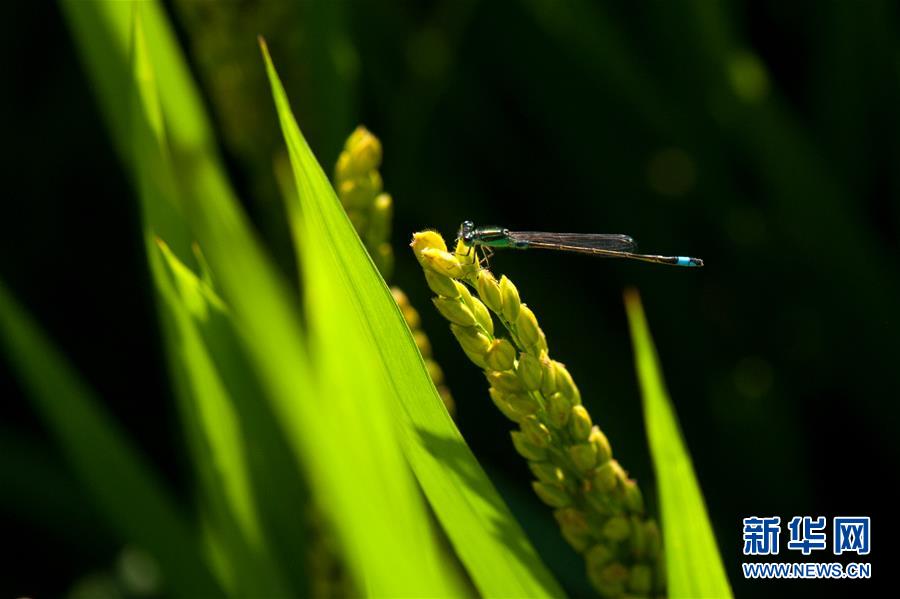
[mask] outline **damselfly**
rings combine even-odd
[[[603,257],[620,258],[685,267],[703,267],[703,261],[698,258],[683,256],[670,256],[636,253],[637,247],[635,240],[629,236],[616,234],[592,234],[558,233],[527,231],[513,231],[498,227],[476,227],[472,221],[464,221],[459,228],[458,237],[468,246],[484,250],[499,249],[545,249],[579,253]]]

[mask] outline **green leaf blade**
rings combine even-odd
[[[356,309],[341,282],[342,276],[330,242],[321,243],[320,227],[315,215],[294,211],[290,220],[307,241],[299,257],[304,271],[305,300],[310,328],[310,341],[317,374],[328,392],[329,409],[340,415],[345,440],[344,450],[357,464],[358,487],[378,490],[363,503],[347,502],[343,517],[353,524],[352,534],[343,537],[353,563],[373,596],[425,595],[457,596],[463,588],[441,556],[427,513],[398,444],[385,380],[357,328]],[[321,192],[307,180],[296,181],[301,194],[309,197]],[[296,138],[288,139],[289,152],[295,156],[299,150]],[[285,118],[285,102],[277,102],[281,119]],[[369,438],[370,445],[364,447],[359,440]]]
[[[344,551],[359,539],[371,539],[364,553],[377,565],[356,581],[370,594],[381,594],[380,589],[397,589],[396,595],[413,595],[418,588],[404,583],[446,568],[436,556],[431,557],[432,566],[414,570],[415,560],[408,563],[397,559],[398,552],[389,550],[396,525],[371,517],[369,498],[385,494],[389,503],[394,497],[372,482],[371,474],[379,469],[365,467],[373,457],[377,460],[384,432],[371,429],[361,417],[331,407],[329,384],[343,385],[349,381],[328,376],[327,364],[321,373],[312,369],[294,300],[256,238],[224,174],[219,158],[200,127],[184,127],[181,117],[170,112],[180,103],[190,103],[196,94],[191,82],[163,78],[163,66],[174,57],[182,61],[177,47],[168,47],[170,35],[153,36],[148,16],[147,31],[150,59],[159,75],[160,106],[179,189],[178,207],[196,236],[233,317],[239,341],[296,458],[310,478],[321,509],[340,534]],[[375,521],[382,527],[380,536],[367,532]],[[458,585],[443,585],[451,594],[458,595]],[[121,18],[110,26],[122,28]],[[121,53],[121,46],[107,49]],[[405,514],[396,519],[402,525]],[[149,3],[157,11],[158,3]]]
[[[388,394],[405,455],[430,503],[476,586],[485,596],[563,596],[563,592],[541,561],[453,424],[430,379],[410,333],[392,297],[347,218],[329,182],[297,127],[285,93],[264,44],[263,52],[278,113],[294,171],[298,197],[288,198],[288,212],[307,289],[316,290],[308,299],[311,318],[339,297],[345,311],[342,324],[333,320],[334,315],[324,316],[322,326],[335,331],[348,326],[362,343],[357,349],[368,360],[375,358],[378,372],[384,373],[383,392]]]
[[[669,595],[674,598],[722,598],[733,596],[718,549],[701,490],[670,399],[664,385],[657,355],[637,291],[630,291],[624,296],[634,348],[636,368],[642,392],[646,429],[659,489]]]
[[[180,202],[164,129],[163,116],[156,85],[156,72],[150,59],[140,11],[134,10],[132,53],[132,70],[134,82],[131,122],[131,132],[134,155],[133,163],[144,219],[144,238],[151,276],[155,285],[169,368],[177,394],[181,417],[199,484],[199,498],[207,530],[207,541],[217,559],[219,578],[230,593],[242,595],[258,593],[274,597],[290,595],[261,526],[256,497],[251,485],[245,439],[234,403],[201,336],[199,324],[210,319],[210,311],[220,309],[221,301],[180,261],[166,244],[158,241],[160,235],[166,235],[177,242],[183,254],[189,252],[189,229],[178,209]]]

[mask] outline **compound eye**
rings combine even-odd
[[[469,220],[463,222],[460,228],[459,236],[466,244],[470,244],[474,237],[474,225],[473,221],[467,221]]]

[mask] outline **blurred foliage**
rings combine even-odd
[[[379,140],[361,125],[348,137],[336,163],[333,185],[344,209],[383,278],[389,281],[393,269],[394,255],[389,242],[393,209],[393,201],[389,193],[383,192],[383,183],[379,169],[382,159],[382,148]]]
[[[629,284],[639,288],[730,578],[739,597],[760,591],[738,577],[741,517],[761,511],[775,515],[863,513],[887,524],[898,500],[895,443],[900,377],[896,362],[900,209],[900,90],[897,5],[886,1],[626,3],[437,1],[409,4],[363,0],[352,5],[339,2],[172,3],[171,10],[213,113],[232,176],[285,272],[293,272],[286,228],[270,172],[278,137],[254,37],[261,32],[276,49],[298,120],[321,163],[332,165],[344,138],[357,122],[366,122],[389,149],[381,171],[396,201],[393,246],[404,244],[410,231],[433,226],[450,235],[463,218],[524,228],[630,233],[648,249],[699,255],[708,265],[698,273],[534,253],[494,256],[515,281],[537,280],[527,292],[555,346],[588,397],[611,398],[590,408],[637,479],[652,480],[619,290]],[[7,9],[0,56],[9,81],[2,108],[9,121],[3,159],[7,200],[0,223],[0,273],[102,397],[187,503],[191,490],[169,395],[142,245],[134,236],[139,216],[111,147],[59,11],[43,4],[19,4]],[[108,568],[120,550],[80,490],[60,469],[61,457],[22,400],[3,402],[3,485],[24,490],[2,500],[4,534],[23,545],[5,564],[4,593],[57,596],[82,574]],[[525,483],[528,473],[512,449],[495,443],[503,418],[473,401],[461,406],[458,424],[546,562],[569,591],[579,594],[585,586],[577,561]],[[454,352],[437,315],[422,309],[422,319],[457,398],[481,397],[482,379]],[[412,259],[398,256],[394,279],[421,309],[429,294]],[[248,116],[236,125],[256,123],[251,133],[229,132],[228,106]],[[0,379],[4,397],[22,395],[3,363]],[[784,596],[797,587],[771,583],[765,592]],[[47,498],[62,492],[70,499],[64,506]],[[872,555],[877,573],[885,553]],[[820,585],[822,596],[841,588]]]

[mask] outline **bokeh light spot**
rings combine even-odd
[[[143,550],[129,546],[122,549],[118,558],[117,570],[121,585],[131,593],[138,595],[151,595],[159,592],[161,585],[161,573],[155,560]]]
[[[418,78],[425,80],[439,80],[443,78],[450,61],[450,50],[444,35],[441,31],[433,28],[424,28],[411,36],[407,51],[407,58],[411,69]]]
[[[336,71],[341,78],[346,81],[353,81],[357,79],[360,69],[360,60],[357,52],[349,38],[342,36],[335,38],[330,46],[331,58]]]
[[[681,148],[671,147],[658,150],[650,159],[647,166],[647,175],[649,186],[659,194],[675,197],[684,195],[693,188],[696,180],[696,170],[693,159]]]
[[[767,233],[766,224],[762,214],[755,207],[745,206],[743,207],[734,207],[729,211],[725,225],[731,240],[737,244],[747,246],[760,245],[765,241]]]
[[[742,100],[749,103],[755,103],[764,99],[768,92],[769,86],[768,74],[762,62],[753,54],[745,51],[741,51],[733,55],[728,64],[728,74],[733,91]]]
[[[771,389],[774,378],[773,370],[769,362],[759,356],[749,356],[740,360],[735,368],[733,375],[734,384],[740,394],[749,399],[757,399],[763,396]]]

